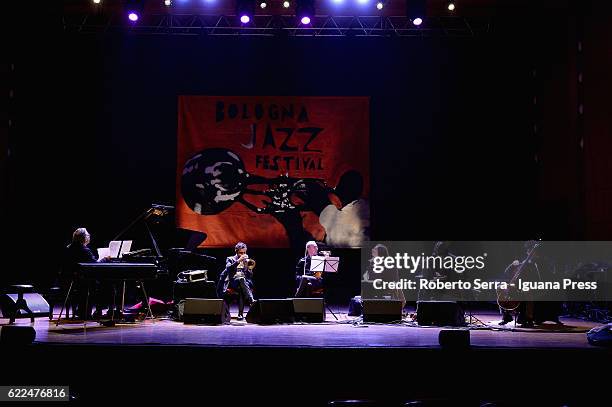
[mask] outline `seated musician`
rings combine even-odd
[[[524,246],[527,257],[522,263],[516,260],[504,271],[510,278],[518,266],[523,265],[524,269],[521,273],[521,277],[527,280],[534,281],[542,281],[551,268],[547,260],[542,255],[540,247],[535,240],[525,242]],[[549,320],[561,325],[559,318],[561,311],[559,303],[530,301],[522,301],[517,310],[517,322],[523,327],[533,327],[534,323],[539,324]],[[504,325],[514,320],[511,312],[500,308],[502,315],[502,320],[499,324]]]
[[[311,271],[311,257],[319,255],[318,247],[315,241],[307,241],[305,251],[305,256],[299,260],[296,266],[296,278],[298,287],[296,292],[295,297],[312,297],[314,292],[319,291],[323,288],[322,272],[315,272]]]
[[[377,244],[371,249],[371,254],[366,271],[362,277],[362,281],[370,283],[377,279],[381,279],[386,282],[393,282],[400,281],[398,270],[396,268],[390,269],[385,268],[383,272],[379,273],[375,273],[373,269],[374,265],[374,259],[377,257],[389,257],[389,250],[384,244]],[[400,288],[396,289],[375,290],[372,294],[372,298],[401,300],[402,304],[402,309],[405,307],[406,303],[404,292]]]
[[[76,284],[76,288],[78,299],[77,316],[82,319],[91,318],[94,302],[96,306],[96,316],[100,316],[103,305],[99,300],[100,296],[95,295],[99,284],[95,282],[86,281],[81,279],[77,280],[78,276],[78,263],[82,263],[103,262],[109,260],[109,258],[98,259],[97,254],[88,247],[91,240],[91,236],[86,228],[78,228],[73,232],[72,241],[65,249],[62,276],[63,282],[69,284],[73,280]],[[89,289],[90,295],[90,300],[85,311],[85,305],[87,301],[87,293]]]
[[[236,292],[239,297],[239,306],[238,319],[243,321],[244,317],[243,313],[245,301],[250,307],[254,301],[253,292],[253,284],[252,280],[253,274],[253,270],[249,268],[247,262],[249,258],[247,254],[247,245],[241,241],[235,245],[235,255],[226,258],[226,265],[224,270],[220,275],[217,287],[217,293],[219,297],[227,299],[228,288]]]

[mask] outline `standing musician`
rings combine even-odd
[[[305,256],[299,260],[296,266],[296,279],[298,287],[296,292],[295,297],[311,297],[315,291],[321,290],[323,286],[322,276],[322,272],[318,271],[311,271],[311,257],[319,255],[318,247],[316,241],[307,241],[305,249]],[[331,253],[328,252],[320,252],[328,258]]]
[[[221,274],[217,286],[217,293],[220,298],[225,298],[229,288],[238,293],[239,299],[239,308],[238,319],[243,321],[244,317],[243,313],[245,301],[250,307],[254,301],[253,292],[253,284],[252,280],[253,274],[253,270],[255,262],[247,256],[247,245],[242,242],[238,242],[235,246],[235,255],[226,258],[226,265],[224,270]]]

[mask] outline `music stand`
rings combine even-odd
[[[319,256],[311,256],[311,263],[310,272],[316,272],[337,273],[338,271],[340,261],[339,257]],[[336,320],[339,318],[336,315],[331,309],[324,298],[325,305],[328,311],[333,315]]]

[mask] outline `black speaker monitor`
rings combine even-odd
[[[184,303],[183,316],[184,323],[188,324],[192,323],[211,324],[220,324],[229,323],[231,318],[227,305],[222,299],[213,299],[187,298]]]
[[[367,299],[362,301],[363,305],[363,322],[381,322],[385,323],[392,322],[397,322],[402,320],[402,315],[403,305],[402,301],[398,300],[372,299]]]
[[[0,327],[0,343],[4,344],[19,345],[26,345],[30,344],[35,340],[36,334],[34,327],[30,326],[8,325]]]
[[[295,318],[296,321],[305,322],[317,323],[325,321],[326,317],[324,301],[322,298],[294,298],[292,299]]]
[[[419,325],[434,326],[461,326],[465,325],[465,317],[464,312],[457,302],[451,301],[417,301],[417,322]]]
[[[261,299],[256,301],[250,308],[247,314],[246,319],[248,323],[267,324],[286,323],[290,323],[294,322],[294,316],[293,303],[291,299]]]
[[[451,349],[466,348],[470,346],[470,331],[466,329],[441,329],[439,333],[439,343],[441,347]]]

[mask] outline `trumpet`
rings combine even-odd
[[[238,265],[237,264],[237,269],[242,271],[246,268],[250,271],[251,271],[255,268],[256,264],[255,260],[250,258],[247,258],[247,259],[240,261]]]

